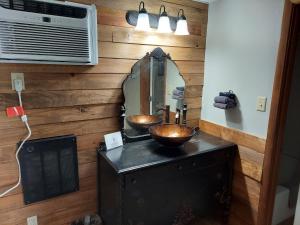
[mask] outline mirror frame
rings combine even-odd
[[[130,137],[126,135],[125,125],[126,115],[126,110],[125,106],[126,100],[124,90],[125,83],[130,79],[133,73],[133,69],[140,61],[145,59],[148,58],[153,57],[157,59],[161,59],[165,58],[171,60],[174,64],[178,70],[178,73],[184,81],[185,82],[186,82],[183,76],[180,71],[178,66],[174,60],[173,61],[169,53],[165,53],[160,47],[158,47],[151,51],[152,52],[147,52],[145,56],[138,60],[132,67],[130,72],[127,76],[122,83],[122,92],[123,102],[121,105],[120,116],[120,120],[121,132],[124,144],[132,142],[140,141],[144,140],[151,139],[151,137],[150,133],[137,136],[133,137]]]

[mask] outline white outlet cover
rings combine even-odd
[[[31,216],[33,217],[28,217],[27,220],[27,225],[38,225],[37,216]]]
[[[22,80],[23,88],[23,90],[25,90],[25,86],[24,73],[11,73],[11,80],[12,86],[12,90],[15,90],[14,84],[14,80],[17,79],[18,79]]]

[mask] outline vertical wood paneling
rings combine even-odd
[[[187,92],[187,99],[189,110],[188,123],[194,126],[198,124],[200,114],[204,67],[204,59],[207,18],[207,5],[187,0],[146,0],[145,3],[149,12],[157,13],[161,4],[165,4],[170,15],[177,16],[177,9],[183,8],[188,19],[191,36],[185,36],[165,35],[154,32],[147,33],[134,31],[133,27],[127,24],[125,18],[126,10],[137,9],[140,0],[73,0],[82,3],[95,3],[98,7],[99,65],[95,66],[34,65],[26,64],[0,64],[0,191],[13,184],[17,179],[17,166],[14,158],[16,143],[24,137],[26,131],[22,123],[16,118],[8,119],[4,111],[6,107],[16,105],[18,100],[15,92],[11,90],[10,72],[23,72],[25,76],[26,90],[23,95],[23,100],[33,132],[33,138],[38,138],[70,134],[77,135],[80,183],[81,191],[26,206],[23,202],[22,191],[20,187],[4,198],[0,199],[0,225],[25,225],[27,216],[38,215],[39,225],[66,225],[75,219],[86,214],[96,212],[96,149],[104,134],[119,129],[118,117],[120,104],[122,101],[121,84],[135,62],[156,47],[160,47],[175,60],[188,85]]]

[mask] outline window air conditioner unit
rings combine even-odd
[[[64,2],[49,0],[0,0],[0,62],[23,63],[56,64],[87,65],[96,65],[98,61],[97,19],[96,7],[93,5],[86,5],[68,2]]]

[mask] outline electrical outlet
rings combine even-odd
[[[33,217],[28,217],[27,220],[27,225],[38,225],[37,216],[31,216]]]
[[[15,85],[17,84],[18,85],[22,85],[22,90],[25,90],[25,84],[24,77],[24,73],[11,73],[11,80],[12,86],[12,90],[16,90],[16,89]]]
[[[266,110],[266,106],[267,98],[265,97],[259,96],[257,99],[257,103],[256,107],[257,111],[265,112]]]

